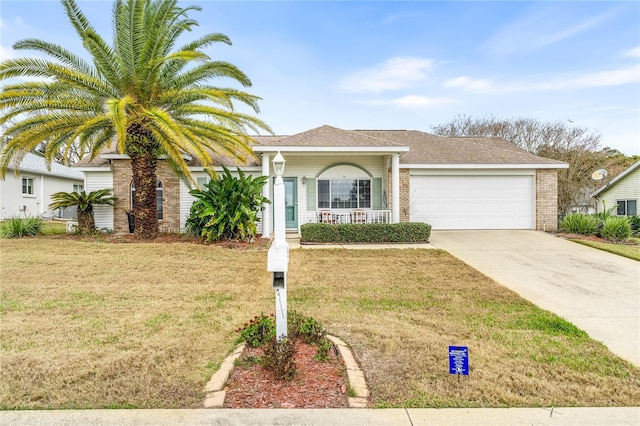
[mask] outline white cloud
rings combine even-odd
[[[556,81],[546,85],[542,85],[543,89],[548,86],[551,89],[573,89],[578,88],[601,87],[615,86],[633,83],[640,82],[640,65],[636,65],[631,67],[621,69],[601,71],[587,74],[580,75]]]
[[[614,10],[587,18],[577,22],[572,22],[573,16],[565,18],[553,7],[546,7],[536,11],[530,11],[522,18],[515,20],[504,27],[488,40],[485,46],[490,52],[499,55],[507,55],[525,51],[533,51],[549,46],[587,31],[612,18],[618,12]]]
[[[391,103],[397,106],[408,108],[423,107],[438,105],[443,104],[453,103],[453,100],[446,98],[432,98],[424,96],[414,95],[408,95],[392,100]]]
[[[624,57],[640,57],[640,46],[633,48],[626,51],[623,54]]]
[[[456,78],[445,81],[444,84],[445,87],[459,88],[471,91],[480,91],[487,90],[491,88],[491,84],[489,81],[480,79],[472,79],[467,76],[461,76]]]
[[[386,106],[390,105],[405,108],[417,108],[428,107],[438,105],[454,103],[455,101],[449,98],[439,98],[416,95],[407,95],[393,99],[379,99],[359,100],[355,102],[356,104],[378,106]]]
[[[431,59],[408,57],[395,57],[373,68],[358,71],[344,78],[340,87],[346,91],[358,93],[379,93],[384,91],[401,89],[409,87],[425,79],[433,63]]]
[[[463,76],[448,80],[444,82],[444,87],[456,88],[471,92],[500,94],[522,92],[565,90],[602,87],[610,87],[636,83],[640,82],[640,64],[624,68],[580,74],[565,74],[554,77],[548,77],[543,80],[496,82],[479,79],[473,79],[467,76]]]
[[[5,61],[3,60],[11,59],[14,57],[12,48],[3,47],[5,46],[0,45],[0,61]]]

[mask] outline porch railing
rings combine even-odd
[[[356,223],[390,223],[390,210],[326,210],[308,211],[302,213],[302,223],[329,223],[333,224]]]

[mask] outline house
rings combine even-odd
[[[72,218],[76,213],[75,208],[55,211],[48,210],[48,205],[52,202],[51,195],[57,192],[83,191],[84,174],[77,170],[54,162],[48,167],[44,158],[32,153],[27,153],[17,167],[9,167],[4,179],[0,180],[0,220],[15,217],[39,216],[44,217],[59,217]]]
[[[245,174],[274,176],[270,162],[278,151],[285,157],[286,229],[297,230],[304,223],[327,221],[332,223],[417,221],[431,224],[434,229],[538,229],[555,230],[557,226],[557,170],[569,167],[566,163],[535,156],[500,138],[454,138],[437,136],[418,131],[396,130],[344,130],[329,126],[324,126],[290,136],[256,137],[253,149],[257,158],[243,164],[235,164],[233,160],[218,158],[217,162],[235,170],[239,167]],[[85,187],[89,190],[112,188],[118,200],[114,206],[95,206],[96,226],[127,232],[126,212],[131,206],[131,170],[127,156],[111,151],[102,153],[92,161],[82,161],[76,165],[85,175]],[[158,164],[158,214],[161,232],[176,232],[183,229],[194,198],[189,195],[189,187],[161,160]],[[272,230],[272,206],[263,210],[259,232],[269,234]],[[203,167],[191,158],[190,169],[201,186],[208,178]],[[273,183],[264,187],[264,195],[271,199]]]
[[[640,198],[640,160],[632,165],[596,191],[591,195],[596,199],[597,211],[600,212],[607,210],[615,206],[617,215],[622,216],[633,216],[638,215],[637,205]]]

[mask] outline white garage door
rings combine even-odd
[[[534,229],[534,183],[533,176],[464,176],[452,175],[448,176],[411,176],[411,221],[425,222],[431,225],[433,229]]]

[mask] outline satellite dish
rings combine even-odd
[[[599,169],[592,173],[591,178],[594,180],[599,181],[604,179],[607,175],[607,171],[604,169]]]

